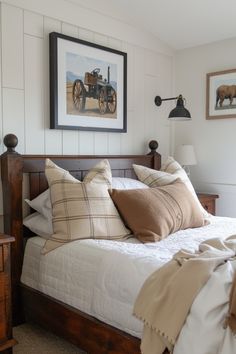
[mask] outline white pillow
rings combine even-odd
[[[33,200],[25,199],[26,202],[29,206],[49,220],[52,220],[52,208],[51,203],[50,192],[48,188],[47,190],[40,194],[35,198]]]
[[[141,182],[141,181],[130,178],[118,177],[113,177],[112,180],[112,188],[115,189],[145,189],[150,188],[145,184]]]
[[[53,233],[53,231],[52,220],[50,220],[41,215],[40,213],[36,212],[34,213],[29,215],[23,220],[23,224],[28,228],[34,233],[46,239],[48,239]]]

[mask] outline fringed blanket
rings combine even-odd
[[[211,239],[200,244],[198,252],[193,253],[183,250],[175,254],[172,260],[152,274],[145,282],[136,300],[134,307],[134,315],[144,322],[144,327],[141,346],[141,350],[143,354],[162,354],[167,347],[171,352],[178,336],[185,321],[194,300],[198,293],[211,276],[215,269],[226,261],[235,258],[236,254],[236,234],[223,241],[220,239]],[[236,276],[231,291],[230,299],[229,314],[226,320],[226,324],[229,325],[232,331],[236,332]]]

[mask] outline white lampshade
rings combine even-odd
[[[187,166],[196,165],[197,163],[194,149],[193,145],[181,145],[177,147],[175,155],[175,159],[179,162],[179,164],[183,166]]]

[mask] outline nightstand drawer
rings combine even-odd
[[[0,235],[0,354],[8,354],[12,353],[12,348],[17,342],[12,338],[11,315],[11,282],[10,259],[10,246],[12,241],[13,243],[14,238],[1,234]]]
[[[201,193],[197,193],[197,195],[201,204],[206,211],[213,215],[215,215],[215,202],[218,197],[219,199],[219,196],[215,194],[209,194]]]

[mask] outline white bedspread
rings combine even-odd
[[[183,248],[195,251],[199,243],[209,238],[218,237],[224,238],[236,233],[236,219],[212,217],[212,224],[201,228],[180,231],[157,243],[142,244],[134,238],[124,242],[101,240],[87,240],[75,241],[51,252],[44,256],[39,253],[45,241],[39,237],[32,238],[27,242],[21,281],[25,284],[81,310],[105,322],[123,330],[137,337],[141,337],[142,327],[141,322],[132,316],[132,310],[135,299],[144,281],[152,272],[171,259],[174,253]],[[175,350],[175,354],[188,354],[190,346],[192,354],[225,354],[236,353],[236,351],[214,351],[202,348],[199,352],[199,341],[204,342],[207,338],[218,340],[218,336],[216,332],[210,336],[197,329],[203,322],[208,327],[206,318],[213,316],[213,310],[207,317],[207,309],[203,318],[199,320],[199,307],[196,307],[195,318],[193,314],[196,338],[196,351],[192,351],[193,345],[192,330],[188,320],[184,327]],[[220,282],[225,293],[225,298],[219,296],[218,291],[210,293],[210,298],[216,300],[208,302],[221,309],[221,318],[216,310],[216,317],[222,319],[227,311],[227,298],[230,285],[230,273],[227,269],[227,283]],[[222,320],[217,329],[231,338],[228,331],[222,331]],[[202,307],[205,302],[204,288],[202,289],[203,299],[198,306]],[[189,342],[180,339],[187,337]]]

